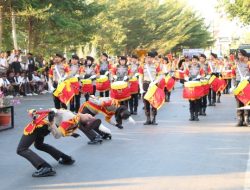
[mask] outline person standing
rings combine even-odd
[[[152,85],[157,84],[159,81],[158,74],[159,76],[161,72],[160,66],[159,64],[154,62],[156,60],[154,60],[156,55],[155,52],[148,52],[147,56],[145,59],[145,63],[140,65],[139,70],[139,75],[140,73],[139,80],[140,93],[143,94],[143,98],[151,86]],[[145,121],[144,125],[157,125],[156,118],[157,113],[157,109],[151,106],[149,102],[148,101],[144,99],[144,107],[146,118],[146,123]],[[152,121],[151,119],[152,117]]]
[[[79,62],[79,57],[76,55],[72,55],[72,57],[70,63],[70,71],[69,78],[73,77],[77,77],[79,74],[80,67]],[[75,90],[75,94],[73,98],[71,99],[70,104],[70,111],[77,113],[79,109],[80,105],[80,101],[81,97],[80,89],[73,89]]]
[[[218,72],[217,66],[218,68],[217,64],[218,66],[217,61],[217,56],[218,58],[217,54],[213,53],[211,53],[210,56],[210,61],[208,62],[209,66],[208,71],[210,75],[215,75],[217,78],[218,76],[217,70]],[[208,100],[209,102],[208,106],[216,106],[216,92],[212,90],[212,88],[210,87],[208,96]]]
[[[99,64],[97,66],[97,75],[105,75],[110,72],[111,68],[111,66],[108,60],[108,55],[106,53],[102,53],[101,59]],[[100,97],[109,97],[109,90],[108,90],[104,92],[100,92]]]
[[[207,76],[208,74],[208,68],[209,66],[207,62],[206,61],[206,56],[205,54],[201,54],[199,58],[201,68],[202,68],[204,72],[204,76]],[[199,115],[206,116],[207,100],[207,95],[206,95],[202,97],[201,100],[201,107],[199,113]]]
[[[202,76],[204,76],[204,72],[201,66],[198,61],[199,61],[199,57],[194,55],[192,59],[192,62],[185,71],[185,80],[188,81],[199,81]],[[201,100],[202,99],[196,99],[194,100],[189,100],[190,106],[189,108],[190,112],[190,121],[199,121],[198,114],[200,110]]]
[[[54,65],[52,65],[49,71],[49,85],[52,90],[55,90],[59,84],[65,80],[70,72],[69,66],[67,64],[63,64],[63,62],[64,58],[62,54],[58,53],[57,53],[54,58],[53,63],[54,61]],[[59,99],[59,98],[53,95],[54,104],[56,109],[58,109],[62,108],[67,109],[67,108],[66,104],[62,103]]]
[[[248,55],[246,51],[242,49],[241,48],[238,52],[238,64],[236,61],[236,87],[243,79],[244,78],[248,78],[249,80],[250,74],[250,66],[248,62]],[[238,121],[237,126],[243,126],[244,124],[247,125],[249,124],[249,110],[237,110],[237,117]],[[244,105],[243,103],[236,98],[237,108],[243,107]]]
[[[119,60],[118,61],[118,65],[112,69],[112,75],[113,81],[128,81],[130,73],[130,70],[128,65],[127,64],[127,57],[125,56],[120,56]],[[130,100],[123,100],[125,101],[121,101],[120,104],[125,106],[128,107],[128,101]]]
[[[89,56],[87,56],[85,62],[84,68],[83,69],[83,73],[84,79],[90,79],[92,80],[93,88],[93,93],[90,94],[89,92],[85,93],[85,100],[88,101],[90,96],[91,95],[95,95],[96,91],[96,87],[94,79],[96,79],[97,71],[95,63],[94,65],[94,61],[95,61],[93,57]]]
[[[138,56],[134,55],[132,55],[130,63],[130,71],[132,78],[132,80],[135,79],[135,81],[130,82],[135,84],[133,85],[137,85],[138,91],[136,92],[131,92],[131,97],[129,101],[130,114],[131,113],[133,115],[137,115],[138,104],[139,94],[139,85],[138,81],[139,73],[138,74],[139,65]],[[131,83],[130,85],[132,85]]]

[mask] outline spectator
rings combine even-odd
[[[43,90],[43,83],[41,79],[36,71],[34,71],[32,75],[32,77],[31,84],[30,82],[33,91],[33,95],[35,95],[40,94]]]
[[[19,57],[17,56],[14,57],[14,62],[12,62],[11,66],[11,70],[15,73],[21,73],[22,69],[21,65],[19,61]]]
[[[1,53],[0,56],[0,74],[5,74],[6,73],[8,69],[8,65],[7,60],[6,53]]]
[[[31,92],[30,83],[28,77],[27,77],[25,72],[22,72],[20,78],[20,94],[24,96],[32,96]]]
[[[5,94],[4,95],[8,97],[13,97],[13,93],[14,89],[13,87],[7,78],[5,74],[3,74],[1,78],[1,85],[2,83],[1,87],[1,91]]]
[[[11,95],[15,96],[19,94],[19,86],[16,82],[17,79],[16,78],[14,72],[10,72],[8,77],[7,78],[13,88],[13,94]]]
[[[27,56],[23,55],[21,57],[21,63],[22,71],[28,72],[28,61]]]
[[[32,74],[36,69],[35,62],[33,56],[33,54],[32,53],[28,53],[27,56],[28,66],[28,70],[29,74],[31,74],[32,76]]]

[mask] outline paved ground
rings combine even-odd
[[[189,115],[188,110],[188,102],[181,98],[182,89],[178,88],[172,94],[170,103],[165,105],[159,112],[158,118],[159,126],[143,126],[144,116],[141,107],[138,116],[134,117],[138,124],[132,125],[127,123],[125,129],[120,130],[111,126],[113,137],[112,141],[106,141],[101,145],[93,146],[87,145],[87,138],[82,134],[81,139],[67,138],[55,140],[50,136],[45,140],[77,159],[75,165],[66,167],[60,165],[48,155],[40,152],[38,153],[57,169],[57,175],[53,177],[35,179],[30,176],[35,169],[24,159],[16,154],[16,148],[21,136],[23,128],[28,121],[26,110],[30,108],[51,108],[52,102],[50,95],[33,97],[22,99],[22,104],[15,107],[15,128],[11,130],[0,132],[0,190],[24,190],[28,189],[43,190],[67,190],[71,189],[78,190],[90,190],[94,189],[101,190],[132,190],[136,189],[141,190],[236,190],[248,189],[250,177],[247,172],[249,155],[250,135],[250,128],[238,128],[234,126],[236,122],[235,115],[235,104],[232,95],[223,95],[221,104],[207,110],[208,116],[200,118],[200,122],[188,122]]]

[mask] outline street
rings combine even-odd
[[[146,126],[142,124],[145,119],[141,100],[139,106],[139,112],[137,116],[133,116],[136,125],[125,122],[123,131],[105,123],[112,131],[112,140],[105,141],[100,145],[87,145],[88,140],[81,131],[77,132],[82,136],[76,139],[71,137],[56,140],[50,135],[44,140],[49,144],[51,144],[74,158],[77,162],[72,166],[61,166],[47,154],[34,150],[56,168],[57,175],[53,177],[41,178],[31,178],[32,173],[36,170],[24,159],[16,154],[16,148],[21,137],[23,129],[29,120],[27,109],[51,108],[53,104],[51,94],[22,98],[20,105],[15,106],[15,129],[0,132],[0,190],[24,190],[28,189],[41,190],[91,190],[95,189],[102,190],[209,190],[237,190],[250,189],[250,163],[249,158],[250,128],[242,127],[236,127],[235,101],[233,95],[222,95],[221,104],[207,108],[207,117],[200,116],[200,122],[189,122],[189,106],[188,101],[183,99],[181,86],[177,85],[171,96],[171,102],[164,105],[159,111],[157,116],[158,126]]]

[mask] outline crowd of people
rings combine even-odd
[[[250,74],[249,54],[244,50],[239,50],[237,59],[224,57],[220,59],[215,53],[211,53],[208,58],[205,54],[194,55],[191,57],[176,58],[170,55],[166,56],[158,55],[157,51],[150,51],[141,58],[136,55],[126,56],[118,56],[114,59],[109,57],[106,53],[102,53],[98,62],[93,57],[87,56],[83,61],[75,54],[67,61],[62,54],[57,53],[54,57],[49,67],[45,68],[39,78],[47,78],[41,82],[35,79],[38,75],[36,66],[30,66],[35,62],[30,53],[28,56],[28,67],[27,73],[23,74],[18,57],[14,56],[14,61],[10,65],[9,77],[3,76],[3,79],[8,78],[10,88],[5,89],[7,93],[11,90],[15,93],[20,89],[15,86],[16,82],[13,78],[22,76],[27,78],[32,77],[28,82],[29,88],[35,92],[35,89],[46,89],[53,92],[54,107],[48,110],[30,110],[29,114],[32,116],[32,122],[25,127],[24,132],[17,149],[17,153],[30,161],[37,170],[33,173],[33,177],[41,177],[55,175],[55,170],[44,160],[29,148],[33,143],[37,149],[47,152],[61,164],[70,165],[75,162],[73,158],[65,154],[53,147],[44,143],[44,139],[49,133],[53,134],[55,138],[59,138],[63,136],[68,136],[79,137],[75,129],[80,129],[86,136],[90,140],[88,144],[100,144],[103,140],[112,139],[111,130],[103,125],[101,120],[94,117],[99,113],[103,114],[108,123],[120,129],[123,129],[123,120],[128,120],[133,121],[130,116],[137,115],[139,100],[141,98],[144,104],[145,120],[144,125],[157,126],[157,111],[163,106],[164,102],[170,102],[172,98],[171,93],[176,82],[183,82],[183,97],[189,101],[190,121],[194,122],[199,121],[199,116],[206,116],[206,110],[207,106],[214,106],[221,101],[221,95],[231,93],[231,86],[238,88],[235,93],[238,108],[243,107],[250,103],[249,93],[245,88],[250,88],[249,80]],[[237,110],[238,122],[237,126],[249,126],[249,109]],[[81,102],[81,95],[84,95],[85,101]]]
[[[14,50],[11,52],[9,51],[0,53],[0,88],[4,95],[9,97],[22,96],[29,96],[47,93],[48,88],[47,84],[48,80],[48,67],[46,71],[46,62],[40,57],[34,58],[31,52],[26,55],[19,50]]]

